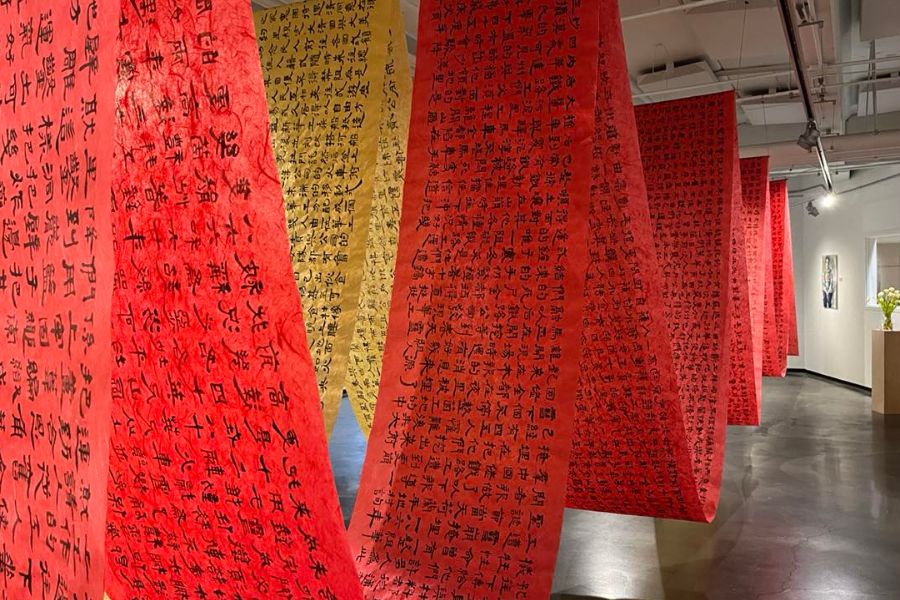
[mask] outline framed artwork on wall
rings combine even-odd
[[[824,308],[837,310],[838,306],[838,287],[839,283],[838,274],[838,257],[835,253],[828,255],[823,255],[822,260],[821,288],[822,294],[822,303]]]

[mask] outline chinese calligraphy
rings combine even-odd
[[[343,528],[329,464],[313,366],[306,341],[299,298],[291,272],[282,198],[268,136],[263,84],[249,3],[242,0],[157,0],[151,3],[122,2],[113,222],[117,249],[113,316],[113,421],[107,537],[108,591],[114,600],[193,597],[359,599],[361,592]]]
[[[390,0],[311,0],[255,13],[270,114],[272,138],[285,199],[295,277],[301,295],[311,352],[316,365],[326,429],[331,431],[345,385],[350,348],[356,324],[376,182],[377,158],[388,159],[378,148],[392,4]]]
[[[109,201],[113,120],[115,27],[118,3],[100,0],[46,3],[21,0],[0,3],[0,272],[0,546],[0,597],[7,599],[69,598],[84,600],[102,595],[105,500],[110,401],[110,310],[112,259]]]
[[[769,182],[769,205],[770,219],[767,234],[768,243],[767,266],[767,277],[771,282],[771,293],[766,289],[766,309],[769,314],[765,324],[764,337],[763,374],[770,376],[783,377],[786,373],[789,344],[787,328],[785,278],[785,245],[787,193],[785,180]]]
[[[371,427],[378,391],[398,241],[411,99],[411,84],[403,23],[399,5],[393,2],[393,13],[385,77],[377,162],[363,279],[359,297],[359,305],[353,339],[350,349],[346,386],[348,396],[362,430],[367,434]]]
[[[762,374],[763,334],[765,315],[766,266],[764,253],[766,217],[768,198],[768,157],[740,159],[743,216],[745,235],[745,244],[747,259],[753,353],[754,385],[756,389],[756,406],[747,405],[743,420],[744,424],[757,425],[760,421],[760,409]],[[729,420],[733,414],[730,410]]]
[[[462,600],[548,597],[565,499],[565,486],[580,350],[578,331],[582,312],[590,174],[577,163],[590,155],[596,89],[598,8],[596,3],[485,3],[468,0],[427,0],[421,4],[417,62],[399,249],[380,392],[357,501],[349,533],[365,592],[371,598],[457,598]]]

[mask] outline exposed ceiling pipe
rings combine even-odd
[[[758,102],[763,102],[767,100],[783,98],[792,99],[799,97],[799,90],[793,89],[781,91],[755,95],[743,96],[736,99],[737,104],[742,104]]]
[[[773,64],[750,66],[739,68],[728,68],[715,70],[714,74],[720,77],[730,78],[741,77],[746,74],[754,75],[767,73],[774,77],[788,71],[793,75],[793,67],[789,62],[779,64]],[[900,54],[891,56],[877,56],[871,59],[863,59],[830,63],[820,68],[814,66],[809,70],[811,74],[828,74],[842,71],[845,67],[862,66],[887,62],[892,63],[900,63]]]
[[[706,89],[722,88],[724,86],[728,86],[737,81],[735,80],[725,79],[725,80],[666,89],[648,92],[641,92],[634,95],[633,98],[647,98],[677,93],[696,91]],[[763,74],[740,77],[741,82],[751,81],[761,79],[767,79],[773,76],[770,72]],[[792,73],[791,71],[785,71],[779,74],[785,75]]]
[[[881,131],[877,136],[869,133],[852,134],[823,138],[831,160],[848,163],[863,162],[868,163],[890,161],[900,159],[900,130]],[[786,169],[812,166],[816,164],[815,158],[791,141],[771,143],[740,147],[740,156],[743,158],[755,156],[770,156],[770,169]],[[839,170],[846,169],[840,165]]]
[[[772,75],[785,72],[793,73],[792,66],[788,63],[782,64],[768,64],[730,68],[715,69],[714,74],[719,77],[730,78],[741,78],[745,75],[753,75],[766,73]]]
[[[888,77],[883,77],[871,79],[865,79],[824,85],[821,89],[825,90],[834,89],[838,89],[868,85],[878,85],[900,81],[900,74]],[[745,96],[738,98],[737,103],[743,103],[757,101],[774,98],[785,97],[793,98],[797,97],[802,93],[798,88],[765,94]]]
[[[856,171],[888,167],[900,165],[900,159],[893,159],[895,160],[871,161],[846,163],[835,167],[836,172],[852,171]],[[770,177],[794,177],[816,175],[819,171],[818,166],[810,167],[804,167],[799,167],[770,170]],[[822,186],[817,184],[814,188],[818,189]]]
[[[712,73],[724,83],[733,81],[737,83],[741,83],[748,80],[763,79],[788,75],[793,75],[793,70],[789,68],[778,70],[766,70],[758,69],[754,72],[750,71],[748,67],[747,73],[742,73],[715,71]]]
[[[878,86],[873,82],[870,87],[870,95],[872,103],[873,127],[873,132],[877,134],[878,132],[878,107],[877,103],[878,93]],[[874,80],[876,76],[876,66],[874,63],[869,65],[868,78]],[[876,54],[875,40],[873,39],[870,44],[870,59],[874,59]]]
[[[727,2],[732,0],[696,0],[698,1],[663,8],[636,14],[622,17],[621,21],[625,22],[669,13],[685,11],[696,8]]]
[[[821,72],[828,72],[846,67],[857,66],[863,66],[887,62],[900,62],[900,56],[894,55],[890,56],[877,56],[873,58],[852,60],[833,63],[824,66]],[[817,72],[815,68],[813,72]]]
[[[812,124],[816,122],[812,99],[809,90],[805,67],[800,52],[795,28],[787,0],[778,0],[778,5],[784,31],[792,63],[797,76],[798,86],[808,119]],[[820,166],[823,179],[829,192],[833,192],[834,188],[822,142],[819,138],[816,143],[816,153]]]
[[[798,14],[801,18],[801,22],[797,27],[814,27],[813,38],[817,60],[817,65],[820,72],[824,69],[824,60],[823,43],[821,33],[823,21],[818,19],[815,10],[814,2],[810,0],[798,0],[797,5],[797,10]]]
[[[857,185],[844,189],[838,191],[842,194],[848,194],[855,191],[877,185],[900,178],[900,173],[898,173]],[[799,190],[790,190],[791,197],[799,197],[803,199],[799,202],[790,202],[790,208],[801,206],[807,202],[808,193],[822,187],[821,185],[817,185]]]
[[[727,79],[719,82],[713,82],[650,92],[636,92],[632,94],[634,99],[694,91],[725,86],[733,82]],[[824,85],[820,89],[827,90],[876,84],[878,85],[900,81],[900,74],[888,77],[882,77],[874,79],[864,79]],[[795,88],[763,94],[742,96],[737,99],[737,104],[782,97],[795,98],[801,95],[801,90]],[[758,77],[741,79],[744,81]]]

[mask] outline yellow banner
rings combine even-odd
[[[366,257],[366,246],[376,175],[383,88],[393,0],[308,0],[297,4],[256,12],[255,20],[268,98],[273,145],[284,195],[295,277],[302,299],[308,342],[315,363],[326,429],[331,432],[344,388]]]
[[[383,87],[383,100],[373,202],[372,203],[364,275],[359,297],[359,305],[355,333],[351,344],[346,388],[352,407],[363,432],[368,435],[372,423],[379,385],[398,240],[400,215],[406,160],[406,152],[411,100],[411,81],[403,17],[398,4],[393,3],[388,56]]]

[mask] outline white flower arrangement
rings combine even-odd
[[[893,287],[889,287],[879,292],[876,297],[876,301],[883,313],[884,317],[884,322],[883,329],[887,331],[892,330],[892,314],[900,304],[900,291]]]

